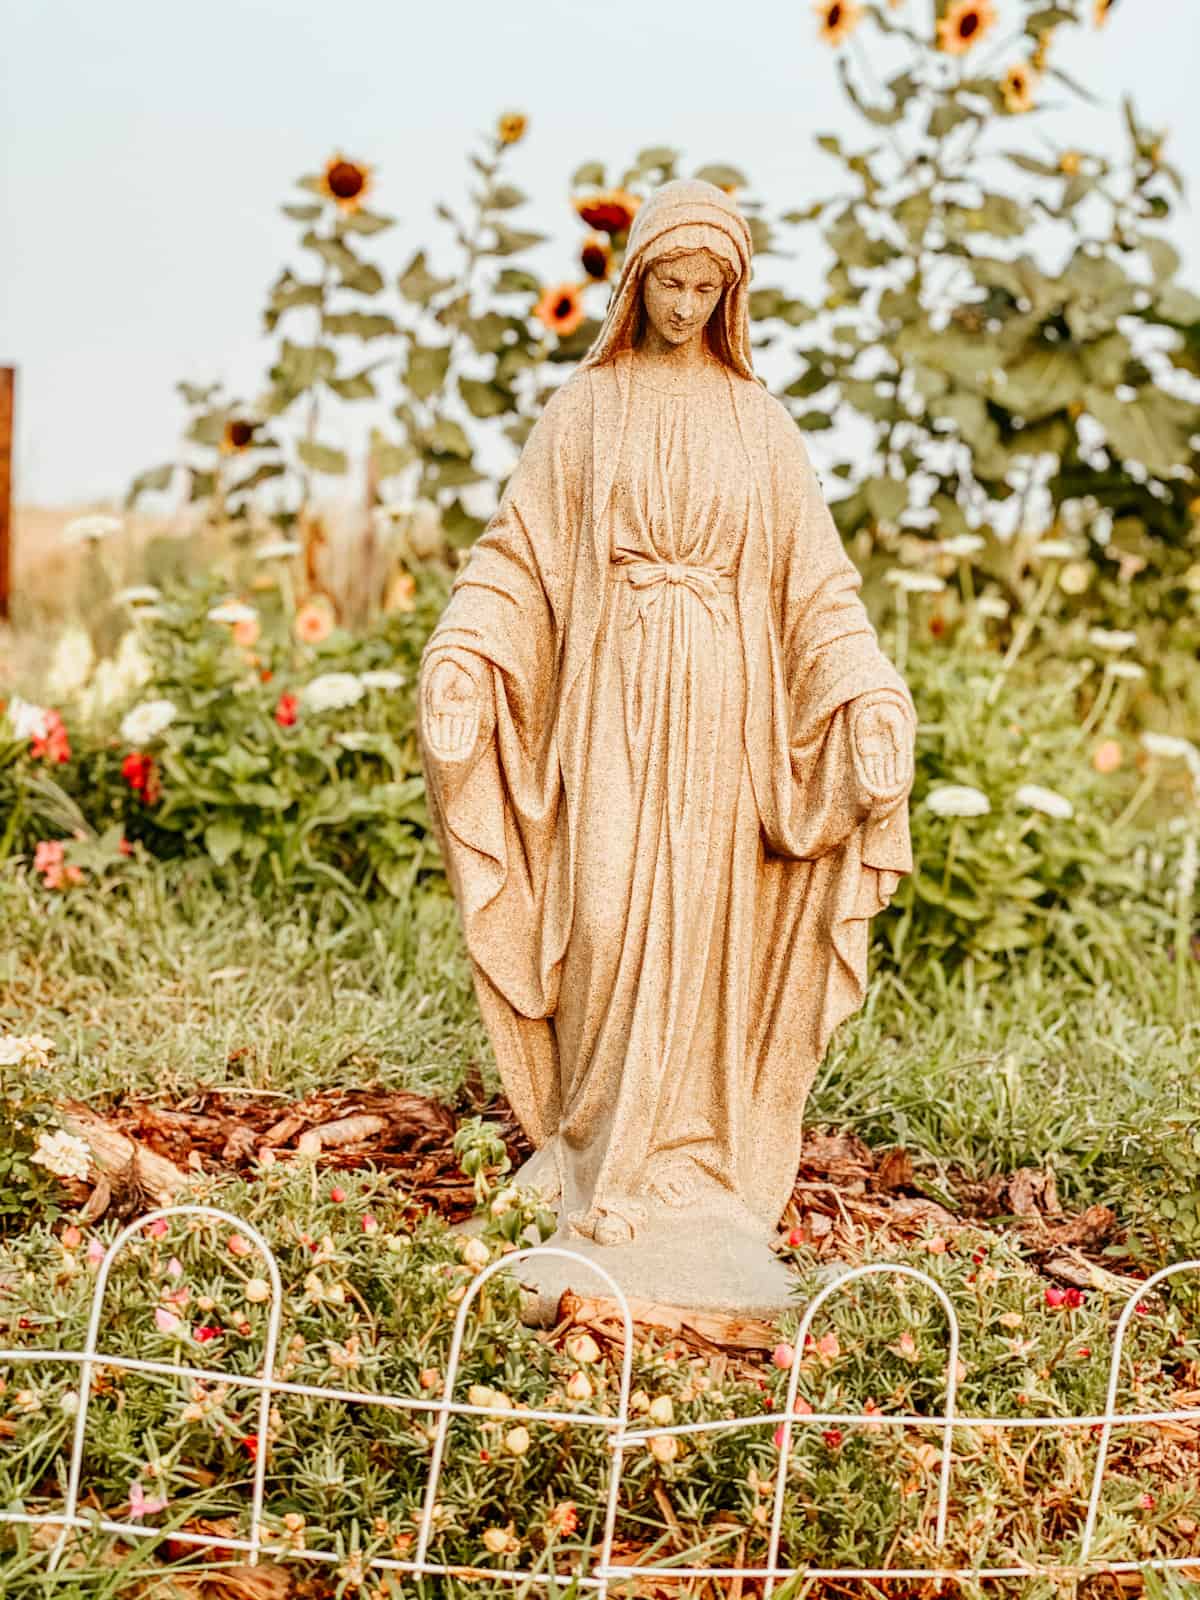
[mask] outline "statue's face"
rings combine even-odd
[[[643,278],[643,299],[648,319],[660,336],[671,344],[683,344],[700,334],[720,299],[723,287],[723,279],[718,262],[709,251],[699,250],[651,263]]]

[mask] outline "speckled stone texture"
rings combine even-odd
[[[786,1273],[768,1248],[799,1166],[804,1101],[833,1029],[863,1001],[869,924],[912,865],[907,814],[916,715],[906,686],[882,653],[802,440],[788,412],[755,378],[749,351],[750,229],[729,196],[699,179],[664,184],[638,211],[606,319],[587,358],[545,405],[492,519],[459,575],[421,663],[421,734],[430,808],[461,914],[478,998],[509,1100],[538,1151],[516,1181],[534,1183],[558,1212],[561,1241],[606,1263],[630,1294],[685,1306],[762,1312],[786,1302]]]

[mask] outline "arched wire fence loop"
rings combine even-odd
[[[0,1509],[0,1522],[61,1529],[47,1561],[57,1567],[72,1529],[87,1529],[133,1539],[159,1539],[163,1527],[80,1513],[79,1504],[92,1376],[97,1367],[218,1383],[259,1394],[259,1409],[248,1537],[171,1529],[171,1539],[194,1548],[242,1552],[253,1565],[266,1553],[336,1567],[346,1560],[345,1550],[303,1549],[264,1539],[264,1507],[271,1404],[275,1396],[300,1397],[437,1416],[414,1559],[373,1555],[363,1567],[410,1576],[441,1576],[546,1586],[565,1581],[607,1600],[611,1584],[621,1579],[762,1579],[766,1598],[782,1579],[993,1579],[1049,1577],[1068,1580],[1093,1575],[1200,1569],[1200,1552],[1189,1557],[1091,1562],[1112,1426],[1183,1421],[1200,1423],[1200,1406],[1120,1414],[1115,1409],[1125,1337],[1135,1308],[1169,1278],[1200,1269],[1200,1259],[1181,1261],[1154,1274],[1128,1297],[1115,1330],[1105,1410],[1096,1416],[960,1416],[956,1409],[960,1338],[957,1316],[946,1292],[927,1274],[904,1264],[874,1263],[849,1270],[825,1286],[805,1308],[799,1326],[783,1412],[632,1429],[628,1426],[634,1329],[627,1299],[609,1272],[592,1258],[558,1246],[531,1246],[500,1257],[470,1280],[456,1316],[440,1398],[334,1388],[285,1380],[274,1374],[282,1313],[282,1286],[277,1260],[260,1230],[234,1214],[206,1205],[176,1205],[155,1209],[124,1227],[104,1255],[93,1287],[85,1346],[77,1351],[24,1347],[0,1351],[0,1365],[79,1364],[79,1383],[66,1491],[61,1512]],[[1078,1561],[987,1567],[780,1567],[779,1554],[788,1463],[803,1350],[816,1314],[832,1296],[866,1277],[906,1278],[924,1285],[939,1301],[950,1324],[944,1409],[942,1416],[877,1413],[805,1413],[802,1424],[937,1429],[943,1434],[935,1537],[939,1552],[945,1545],[954,1428],[1025,1431],[1100,1429],[1100,1441]],[[452,1414],[514,1417],[512,1409],[453,1400],[470,1312],[491,1277],[535,1258],[567,1260],[603,1283],[620,1309],[623,1343],[617,1414],[530,1408],[517,1413],[523,1422],[541,1421],[604,1429],[610,1454],[603,1532],[597,1561],[589,1545],[590,1571],[465,1566],[428,1559]],[[264,1259],[271,1290],[263,1358],[256,1373],[234,1374],[205,1366],[111,1354],[98,1348],[103,1308],[114,1262],[130,1239],[157,1222],[189,1216],[227,1225],[252,1241]],[[625,1452],[659,1435],[690,1435],[772,1426],[782,1429],[767,1559],[765,1566],[624,1565],[612,1561]]]
[[[1080,1553],[1080,1566],[1086,1566],[1091,1555],[1113,1423],[1121,1420],[1115,1412],[1115,1405],[1125,1338],[1131,1318],[1141,1303],[1162,1283],[1174,1276],[1190,1271],[1200,1271],[1200,1261],[1188,1260],[1160,1269],[1128,1296],[1115,1329],[1104,1413]]]
[[[624,1454],[632,1369],[633,1325],[626,1295],[606,1268],[570,1249],[545,1245],[526,1247],[503,1256],[488,1265],[471,1281],[456,1316],[443,1389],[443,1405],[438,1419],[416,1553],[417,1567],[428,1570],[428,1552],[459,1364],[469,1310],[488,1280],[499,1272],[511,1270],[532,1257],[565,1260],[579,1264],[607,1287],[619,1306],[623,1330],[623,1349],[617,1418],[583,1412],[576,1414],[583,1425],[602,1426],[613,1434],[605,1517],[599,1564],[599,1577],[582,1580],[605,1600],[609,1586],[608,1570],[611,1560]],[[521,1412],[526,1419],[538,1420],[538,1411]]]
[[[959,1358],[959,1326],[955,1310],[945,1291],[928,1274],[904,1264],[871,1263],[846,1271],[820,1290],[806,1308],[800,1323],[788,1380],[768,1550],[768,1568],[764,1590],[765,1600],[770,1600],[776,1581],[777,1572],[793,1423],[802,1359],[815,1315],[828,1300],[856,1282],[872,1277],[900,1278],[917,1282],[930,1290],[941,1303],[949,1326],[949,1344],[942,1432],[942,1446],[936,1526],[936,1548],[944,1547],[951,1466],[951,1450]]]
[[[199,1217],[229,1225],[255,1243],[264,1260],[270,1281],[271,1297],[261,1374],[256,1456],[253,1477],[250,1536],[247,1552],[250,1564],[258,1563],[265,1484],[272,1381],[282,1308],[282,1285],[276,1257],[260,1231],[237,1216],[215,1207],[188,1204],[159,1208],[128,1224],[113,1241],[100,1264],[93,1292],[79,1380],[78,1399],[62,1529],[49,1557],[48,1567],[53,1571],[62,1557],[71,1528],[88,1525],[88,1520],[78,1516],[79,1492],[93,1368],[97,1363],[97,1346],[104,1300],[113,1263],[129,1239],[161,1220],[186,1216]]]

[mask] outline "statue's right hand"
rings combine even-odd
[[[435,663],[429,675],[425,691],[423,720],[425,739],[433,755],[442,760],[451,761],[465,759],[474,748],[481,723],[481,697],[475,682],[469,672],[452,659],[447,658]]]

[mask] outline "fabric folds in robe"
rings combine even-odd
[[[422,661],[422,702],[433,665],[449,656],[473,676],[486,714],[472,751],[447,761],[422,748],[431,811],[461,915],[479,1001],[509,1100],[534,1144],[550,1151],[565,1197],[583,1215],[605,1202],[644,1198],[649,1149],[633,1115],[618,1127],[621,1020],[631,1041],[641,1037],[639,985],[675,992],[652,968],[655,943],[639,923],[638,979],[594,1000],[623,1007],[593,1060],[596,1030],[579,1022],[586,997],[563,989],[564,973],[616,972],[618,964],[579,959],[588,942],[633,939],[617,901],[597,912],[594,842],[607,731],[595,724],[613,639],[613,607],[659,602],[698,629],[717,606],[729,625],[709,635],[730,657],[740,728],[720,746],[740,795],[723,824],[743,842],[732,847],[725,945],[713,956],[716,1017],[697,1022],[690,1053],[657,1062],[655,1140],[669,1148],[676,1105],[680,1147],[699,1151],[703,1197],[769,1231],[785,1206],[799,1161],[804,1100],[833,1030],[864,998],[869,921],[886,903],[900,875],[911,870],[906,794],[882,808],[867,793],[852,732],[852,716],[872,699],[892,702],[915,729],[910,692],[882,653],[804,446],[790,414],[756,382],[727,367],[721,474],[744,487],[742,534],[713,590],[721,553],[708,550],[695,576],[696,549],[624,549],[616,474],[647,434],[642,421],[626,435],[634,404],[629,350],[578,371],[553,395],[534,427],[495,514],[464,565]],[[604,835],[622,897],[637,879],[648,835]],[[640,562],[628,585],[613,580],[614,557]],[[693,1125],[720,1113],[719,1137],[700,1138]],[[648,897],[646,916],[667,916],[668,899]],[[607,1085],[586,1082],[592,1068],[619,1076]],[[674,583],[652,570],[656,561],[674,567]],[[646,1070],[631,1056],[623,1070]]]

